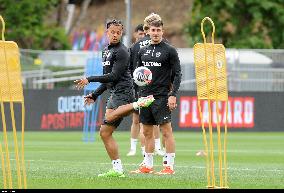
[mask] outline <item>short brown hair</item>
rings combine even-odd
[[[151,13],[151,14],[147,16],[144,20],[144,24],[143,28],[144,30],[148,30],[151,22],[156,21],[162,20],[160,16],[159,15],[155,13]]]
[[[150,26],[159,27],[163,27],[163,21],[161,20],[156,20],[152,22],[151,21],[149,28]]]

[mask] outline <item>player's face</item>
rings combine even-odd
[[[163,34],[163,28],[161,25],[160,27],[150,26],[149,33],[151,39],[154,44],[161,42]]]
[[[107,36],[109,40],[110,45],[111,44],[115,44],[118,43],[121,39],[123,30],[122,26],[118,25],[109,25],[111,26],[107,29],[106,33],[107,31]]]
[[[144,37],[145,35],[144,31],[142,31],[138,30],[136,33],[136,41],[138,41]]]

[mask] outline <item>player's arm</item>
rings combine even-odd
[[[129,67],[131,76],[133,76],[134,68],[133,58],[134,56],[133,51],[133,47],[134,46],[130,47],[128,51],[129,51],[130,56],[129,63]]]
[[[138,53],[137,60],[137,67],[143,66],[141,58],[144,48],[143,48],[141,49],[140,50]]]
[[[171,93],[170,91],[169,96],[176,96],[180,86],[181,80],[181,75],[182,77],[181,70],[180,62],[177,51],[173,48],[170,52],[170,63],[172,70],[172,74],[171,78],[172,86]]]
[[[172,110],[176,108],[177,106],[176,100],[176,96],[180,86],[181,78],[181,69],[180,62],[177,51],[173,48],[172,48],[170,52],[170,64],[172,69],[171,84],[172,84],[171,87],[168,100],[168,105],[170,110]]]
[[[128,68],[129,57],[129,53],[126,51],[122,49],[119,49],[117,52],[116,56],[116,60],[113,65],[113,67],[111,73],[99,76],[92,76],[78,80],[73,81],[78,85],[75,86],[79,89],[81,89],[90,82],[98,82],[103,83],[116,82]]]
[[[100,96],[106,89],[107,91],[107,87],[106,84],[101,84],[96,90],[89,94],[85,96],[84,97],[84,105],[88,105],[95,102],[98,96]]]
[[[124,74],[128,67],[129,57],[129,53],[126,51],[122,49],[118,49],[116,55],[116,60],[113,65],[112,72],[101,76],[95,76],[87,77],[88,82],[98,82],[105,83],[114,82],[118,81],[123,74]]]

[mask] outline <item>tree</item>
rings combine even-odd
[[[195,1],[193,7],[191,21],[189,21],[185,28],[186,32],[189,36],[189,43],[191,47],[198,42],[203,42],[202,36],[200,30],[200,24],[203,18],[207,16],[211,18],[214,21],[216,29],[215,36],[215,41],[223,43],[225,47],[238,48],[284,48],[284,35],[283,31],[284,27],[284,5],[283,0],[260,0],[262,1],[256,0],[220,0],[216,1],[212,0],[204,0],[202,1]],[[211,24],[205,23],[204,27],[205,27],[206,36],[211,37]]]
[[[37,49],[69,49],[70,45],[68,39],[68,37],[65,33],[64,28],[56,26],[56,23],[48,22],[47,14],[58,5],[58,0],[39,0],[35,1],[27,0],[8,0],[0,0],[0,12],[5,21],[6,25],[6,31],[5,36],[7,40],[11,40],[17,42],[20,48]]]

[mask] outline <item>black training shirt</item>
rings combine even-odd
[[[158,44],[151,44],[141,49],[138,54],[138,66],[144,66],[148,68],[152,71],[152,81],[149,85],[140,87],[140,94],[143,96],[153,95],[156,96],[164,96],[169,95],[176,96],[178,90],[180,86],[181,78],[181,71],[180,62],[177,51],[174,47],[167,43],[162,41]],[[170,88],[171,82],[173,85],[172,91],[170,93]]]
[[[103,83],[100,87],[99,86],[93,94],[93,95],[98,96],[103,93],[106,89],[110,89],[110,92],[115,94],[122,93],[133,88],[133,84],[128,66],[129,62],[129,54],[127,48],[123,44],[119,42],[118,44],[111,44],[106,47],[103,51],[102,53],[103,75],[101,76],[92,76],[87,78],[89,82],[99,82]]]
[[[151,44],[151,40],[149,35],[148,34],[146,35],[141,39],[135,43],[129,48],[130,56],[130,62],[129,66],[131,74],[132,77],[133,75],[134,70],[137,68],[138,57],[138,53],[140,50],[142,48],[150,44]]]

